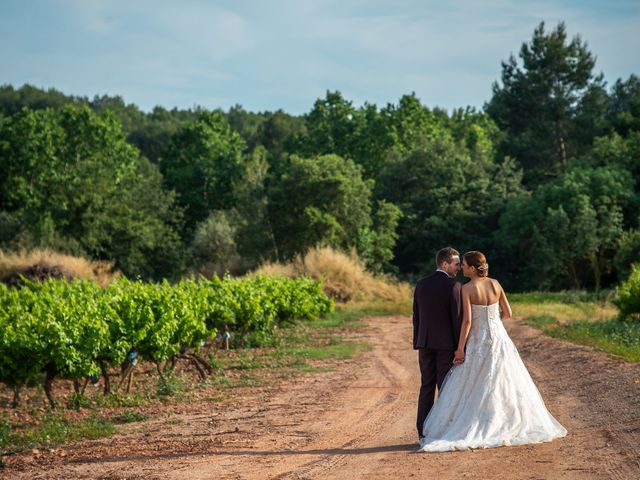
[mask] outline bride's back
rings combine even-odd
[[[488,277],[481,277],[471,281],[463,286],[463,289],[467,290],[471,305],[491,305],[499,302],[502,289],[497,281]]]

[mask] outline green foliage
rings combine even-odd
[[[103,300],[99,286],[93,283],[76,281],[69,283],[62,281],[51,281],[40,284],[27,282],[26,286],[18,290],[8,288],[2,285],[0,289],[0,380],[6,384],[19,386],[37,377],[40,372],[47,370],[66,378],[80,378],[100,372],[95,360],[107,346],[109,338],[107,321],[111,312]]]
[[[306,131],[296,139],[296,151],[303,156],[308,157],[331,154],[353,159],[359,134],[363,126],[362,115],[352,106],[352,102],[345,99],[339,91],[333,92],[327,91],[325,99],[317,99],[312,109],[305,117]]]
[[[614,258],[614,263],[620,280],[628,277],[631,272],[631,266],[635,263],[640,264],[640,230],[631,230],[623,233],[620,238],[618,245],[618,250]]]
[[[176,230],[180,218],[173,205],[173,195],[162,191],[162,181],[156,167],[140,157],[135,148],[127,144],[118,122],[112,115],[98,116],[85,106],[67,106],[59,110],[21,111],[0,124],[0,167],[4,173],[0,181],[0,203],[9,221],[17,222],[21,231],[21,244],[9,246],[20,247],[67,245],[76,242],[82,252],[98,258],[115,259],[117,267],[126,273],[150,278],[169,275],[171,271],[178,273],[182,270],[181,246]],[[156,264],[150,260],[159,256],[163,259]]]
[[[640,320],[640,264],[634,264],[631,269],[631,272],[627,280],[623,282],[618,288],[613,302],[620,309],[620,317],[623,319],[632,319]]]
[[[128,353],[135,351],[143,358],[159,364],[177,355],[185,346],[196,350],[226,324],[239,336],[252,332],[267,334],[277,325],[299,318],[315,319],[331,311],[333,304],[323,291],[320,283],[304,278],[292,279],[257,276],[245,279],[218,278],[182,281],[174,285],[164,282],[156,284],[121,279],[104,289],[89,281],[70,282],[51,280],[40,284],[29,282],[19,290],[0,285],[0,381],[12,386],[19,386],[37,378],[46,370],[60,377],[76,379],[99,373],[101,361],[114,366],[123,363]]]
[[[201,111],[195,120],[186,122],[171,138],[170,144],[160,160],[160,165],[168,188],[177,191],[177,201],[185,210],[186,227],[188,232],[192,232],[197,223],[203,221],[212,210],[224,210],[233,206],[235,200],[233,186],[242,173],[242,153],[245,148],[245,142],[239,134],[231,129],[224,116],[219,112],[211,112]]]
[[[612,87],[611,98],[608,115],[611,122],[618,133],[625,136],[631,133],[640,131],[640,79],[637,74],[631,74],[629,78],[625,81],[618,79]]]
[[[183,387],[181,383],[172,372],[168,372],[159,376],[158,381],[157,395],[162,396],[175,396],[180,393]]]
[[[279,254],[282,258],[290,258],[302,251],[319,244],[345,249],[354,246],[360,229],[369,227],[371,223],[371,182],[363,180],[361,168],[352,161],[335,155],[328,155],[312,158],[304,158],[294,155],[288,159],[287,167],[281,175],[273,181],[269,194],[269,215],[272,220],[273,230]]]
[[[148,419],[148,416],[139,412],[132,410],[125,410],[122,414],[112,417],[112,421],[117,424],[124,424],[138,422]]]
[[[397,271],[397,269],[391,262],[394,257],[393,249],[396,244],[398,238],[397,229],[402,212],[398,207],[391,203],[384,200],[378,201],[377,208],[373,216],[373,224],[372,228],[362,228],[359,233],[357,249],[360,257],[365,261],[368,270],[377,273]]]
[[[536,262],[524,262],[513,269],[521,289],[529,289],[537,287],[554,288],[579,288],[585,283],[600,289],[603,276],[613,273],[613,260],[624,225],[624,212],[634,203],[634,192],[633,181],[626,172],[615,165],[594,167],[576,162],[572,164],[569,170],[554,180],[540,186],[530,195],[520,197],[517,201],[510,202],[500,220],[500,227],[495,236],[500,249],[511,258],[535,258]]]
[[[479,249],[492,253],[491,238],[498,215],[505,201],[520,192],[519,177],[513,170],[513,163],[505,163],[499,167],[488,157],[467,151],[463,145],[458,144],[446,133],[404,156],[399,154],[381,175],[377,189],[377,196],[392,202],[402,210],[403,215],[398,228],[399,240],[396,249],[396,261],[402,271],[432,270],[436,251],[450,243],[463,250]]]
[[[267,190],[267,185],[271,168],[268,159],[269,152],[261,146],[257,146],[245,160],[243,173],[240,181],[236,184],[235,189],[237,200],[234,209],[225,213],[230,225],[235,232],[234,239],[237,249],[245,264],[254,267],[266,258],[277,258],[277,249],[271,220],[269,216],[269,200]]]
[[[80,102],[81,98],[68,96],[55,89],[49,89],[46,91],[27,84],[21,87],[16,89],[10,85],[4,85],[0,86],[0,121],[4,118],[9,117],[19,112],[24,108],[32,110],[37,110],[49,108],[61,108],[66,105]]]
[[[503,62],[501,84],[495,83],[493,87],[493,97],[487,105],[487,111],[496,123],[506,133],[501,153],[516,158],[525,169],[526,176],[525,181],[530,184],[556,174],[566,165],[568,159],[580,152],[581,146],[576,138],[576,120],[581,116],[581,128],[591,132],[586,141],[588,147],[593,137],[602,133],[594,123],[599,115],[604,115],[606,111],[590,111],[597,102],[590,102],[589,92],[603,92],[604,84],[601,77],[594,77],[595,58],[578,35],[569,42],[564,23],[560,23],[550,33],[546,33],[543,22],[535,30],[531,41],[522,45],[519,55],[522,65],[512,55],[507,62]]]
[[[366,351],[372,348],[371,344],[361,343],[340,343],[333,345],[326,345],[314,347],[309,347],[297,349],[292,352],[293,354],[301,357],[315,360],[338,359],[345,359],[353,357],[362,351]]]

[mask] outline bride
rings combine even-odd
[[[508,300],[498,281],[488,277],[488,266],[484,255],[476,250],[464,254],[462,265],[463,275],[471,280],[461,288],[463,317],[458,348],[455,353],[454,364],[445,379],[438,399],[425,421],[419,451],[434,452],[547,442],[566,435],[568,431],[548,412],[536,387],[501,321],[500,311],[504,318],[510,318],[512,313]]]

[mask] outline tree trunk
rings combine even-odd
[[[569,267],[569,271],[571,279],[573,284],[576,289],[580,289],[581,285],[580,282],[575,266],[573,262],[570,262]]]
[[[556,135],[556,139],[558,143],[561,164],[563,168],[566,167],[567,161],[567,157],[564,137],[561,132],[560,121],[556,119],[555,125]]]
[[[103,394],[106,395],[110,393],[111,393],[111,389],[109,377],[106,364],[104,360],[100,360],[100,367],[104,381],[104,385]]]
[[[566,166],[567,162],[567,158],[565,144],[564,139],[561,135],[560,140],[560,146],[561,160],[563,167]]]
[[[21,385],[14,385],[13,388],[13,399],[11,404],[12,408],[16,408],[19,404],[19,400]]]
[[[602,271],[601,271],[599,259],[597,254],[591,252],[590,257],[590,261],[592,269],[594,275],[595,289],[596,292],[600,292]]]
[[[52,367],[48,367],[45,372],[44,387],[45,393],[52,409],[56,409],[56,404],[53,398],[52,393],[52,386],[54,379],[56,375],[55,369]]]

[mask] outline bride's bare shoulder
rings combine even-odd
[[[495,292],[499,294],[502,292],[503,292],[503,288],[498,280],[494,278],[490,278],[489,281],[490,279],[494,292]]]

